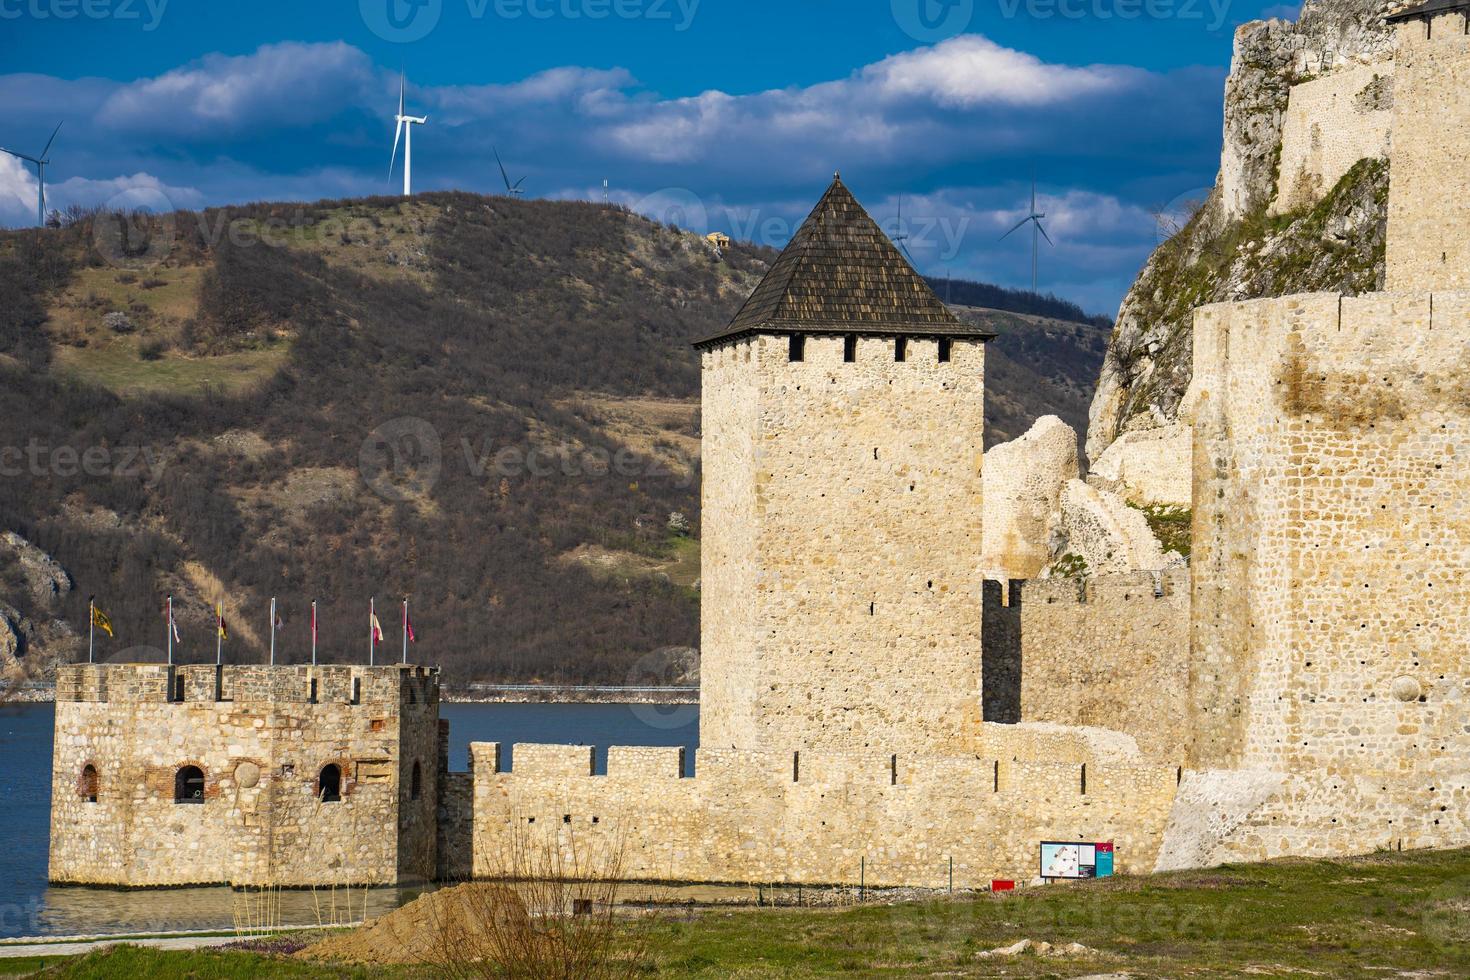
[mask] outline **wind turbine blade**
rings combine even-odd
[[[400,78],[400,99],[398,115],[402,116],[404,114],[405,104],[406,76],[401,71]]]
[[[1036,228],[1052,247],[1055,247],[1054,244],[1047,234],[1039,219],[1036,222]]]
[[[51,135],[40,156],[43,161],[46,157],[48,152],[62,125],[62,123],[58,123],[58,125]]]
[[[519,190],[523,181],[527,178],[523,177],[516,181],[514,185],[514,189]]]
[[[903,239],[900,239],[898,243],[905,256],[908,258],[911,266],[916,266],[916,261],[909,250]]]
[[[1028,218],[1023,219],[1003,235],[1000,240],[1003,240],[1011,234],[1023,227],[1027,222],[1032,220],[1031,216],[1026,217]]]
[[[6,153],[15,157],[39,165],[40,161],[33,157],[1,147],[0,148],[0,152]]]
[[[392,155],[390,158],[389,178],[391,179],[396,161],[396,153],[404,125],[400,117],[400,119],[395,130],[395,137]]]
[[[504,182],[507,192],[514,190],[513,186],[509,180],[508,175],[498,155],[498,149],[492,148]]]

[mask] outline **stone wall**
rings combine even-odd
[[[1456,12],[1438,16],[1430,23],[1418,19],[1400,24],[1388,214],[1387,283],[1388,290],[1470,290],[1470,164],[1470,101],[1462,96],[1470,87],[1470,36],[1466,35],[1464,13]]]
[[[1188,507],[1191,501],[1192,487],[1192,436],[1187,426],[1174,422],[1153,428],[1125,432],[1112,442],[1091,467],[1087,477],[1088,484],[1115,492],[1136,505],[1158,504]]]
[[[1435,813],[1434,800],[1462,801],[1470,773],[1470,733],[1464,723],[1470,680],[1470,470],[1456,461],[1470,450],[1470,293],[1378,293],[1357,297],[1317,294],[1200,308],[1195,323],[1194,651],[1191,682],[1194,738],[1189,760],[1202,769],[1232,768],[1289,774],[1282,796],[1240,819],[1255,830],[1221,846],[1234,855],[1349,852],[1382,846],[1391,825],[1413,824],[1416,845],[1466,843],[1464,822]]]
[[[1388,155],[1393,102],[1393,60],[1342,70],[1291,87],[1282,127],[1281,149],[1275,196],[1269,209],[1274,215],[1287,213],[1318,203],[1359,160]]]
[[[67,665],[58,670],[53,774],[50,879],[59,882],[137,886],[223,883],[242,885],[378,884],[432,876],[435,872],[438,670],[413,667],[351,667],[180,666],[140,665]],[[175,803],[176,775],[185,766],[199,767],[204,777],[202,803]],[[325,802],[318,797],[319,774],[330,763],[341,770],[341,801]],[[96,774],[94,802],[84,773],[89,765]]]
[[[1083,580],[1055,579],[1009,583],[1008,600],[998,583],[986,582],[984,615],[986,626],[983,691],[987,720],[1038,722],[1109,729],[1131,735],[1146,758],[1162,762],[1181,762],[1189,724],[1189,569],[1179,568],[1157,573],[1137,572],[1098,576]]]
[[[514,746],[514,772],[498,772],[499,745],[475,742],[474,866],[477,877],[502,877],[551,852],[568,861],[615,855],[620,874],[634,880],[946,886],[952,858],[955,887],[978,887],[998,877],[1029,879],[1037,874],[1038,842],[1045,839],[1115,840],[1122,872],[1148,871],[1154,862],[1178,778],[1174,766],[1028,761],[1005,757],[930,757],[882,752],[763,752],[700,748],[695,777],[684,778],[680,749],[610,747],[606,776],[590,775],[588,746]],[[996,743],[1007,743],[1006,726],[986,726]],[[608,870],[578,865],[582,873]]]
[[[717,516],[705,526],[702,587],[703,701],[701,744],[710,748],[792,746],[863,748],[875,746],[933,754],[964,750],[980,721],[979,686],[983,397],[983,343],[955,338],[949,362],[939,361],[937,340],[909,338],[905,361],[896,361],[894,338],[860,337],[853,363],[845,363],[841,336],[808,336],[802,361],[790,362],[786,337],[760,336],[720,346],[703,354],[705,440],[704,513]]]

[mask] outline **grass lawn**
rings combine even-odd
[[[187,357],[171,351],[156,360],[145,360],[138,355],[136,342],[123,340],[104,345],[84,348],[56,348],[56,370],[122,394],[148,394],[157,393],[198,394],[209,388],[225,393],[237,393],[268,380],[283,364],[289,351],[289,344],[277,341],[262,349],[205,357]]]
[[[1036,888],[1006,895],[842,909],[713,909],[667,913],[653,923],[645,977],[854,977],[1070,977],[1115,973],[1136,977],[1245,976],[1257,977],[1470,976],[1470,850],[1373,856],[1339,861],[1288,861]],[[153,976],[157,977],[336,976],[366,975],[247,954],[211,952],[174,953],[121,949],[61,962],[43,975],[65,977]],[[1065,959],[1033,954],[987,958],[983,952],[1023,940],[1081,944],[1094,952]],[[424,972],[400,968],[391,975],[416,977]]]

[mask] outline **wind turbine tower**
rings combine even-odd
[[[1035,178],[1033,174],[1030,209],[1027,216],[1001,237],[1001,241],[1021,228],[1029,222],[1033,224],[1033,293],[1038,293],[1038,256],[1039,244],[1038,235],[1043,238],[1054,248],[1054,244],[1045,231],[1040,221],[1047,216],[1037,211]]]
[[[403,171],[403,197],[411,196],[411,135],[413,126],[425,124],[428,120],[428,116],[418,117],[405,115],[406,76],[400,75],[400,98],[396,122],[395,137],[392,157],[390,159],[390,179],[396,159],[396,154],[400,138],[404,138],[405,160]]]
[[[45,190],[46,186],[45,169],[51,162],[47,155],[61,126],[59,122],[46,145],[37,158],[1,147],[0,151],[32,164],[36,167],[38,179],[38,225],[44,227],[45,223],[46,205]]]

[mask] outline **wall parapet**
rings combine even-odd
[[[255,702],[290,704],[437,704],[439,697],[439,668],[414,665],[336,665],[68,664],[57,667],[56,700],[72,702],[144,703]]]

